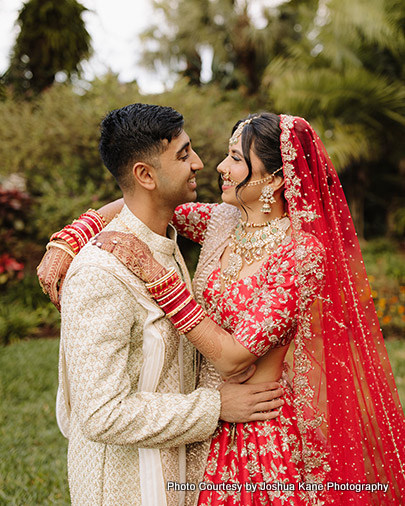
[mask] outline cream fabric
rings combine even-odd
[[[208,439],[215,430],[219,416],[220,406],[219,392],[214,389],[200,388],[194,391],[193,348],[184,337],[179,335],[150,297],[142,282],[134,276],[113,256],[88,244],[73,261],[64,285],[62,301],[62,322],[59,379],[59,419],[68,419],[69,442],[68,453],[68,471],[72,505],[156,505],[162,498],[141,494],[140,471],[140,455],[147,454],[146,461],[155,462],[153,469],[145,468],[142,477],[153,485],[154,476],[162,476],[164,481],[184,481],[184,444]],[[157,259],[168,268],[175,266],[189,285],[188,275],[175,241],[175,231],[169,239],[155,234],[125,207],[118,218],[112,221],[105,230],[132,231],[149,245]],[[168,493],[159,506],[181,505],[184,498],[178,492]],[[160,348],[163,359],[150,367],[144,365],[155,359],[153,339],[156,339],[156,353]],[[152,316],[147,304],[152,304],[157,312]],[[64,404],[65,398],[71,406],[70,416]],[[196,464],[203,469],[206,462],[202,461]],[[153,371],[159,371],[158,378],[153,378]],[[144,333],[150,335],[145,346]],[[63,356],[67,362],[63,368]],[[153,449],[149,455],[146,449]]]

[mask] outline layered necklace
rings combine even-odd
[[[285,216],[276,218],[263,224],[258,224],[239,221],[229,243],[230,253],[227,266],[223,270],[221,274],[221,278],[226,288],[229,288],[231,284],[238,280],[241,271],[244,264],[251,265],[253,262],[262,260],[266,254],[267,256],[284,241],[287,235],[287,231],[290,226],[290,220]]]

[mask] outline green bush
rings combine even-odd
[[[400,245],[387,239],[376,239],[363,244],[362,250],[365,263],[379,320],[385,337],[397,336],[400,337],[405,337],[405,254],[400,250]]]
[[[25,179],[27,191],[34,201],[27,219],[29,237],[36,241],[45,242],[50,233],[61,227],[90,206],[95,207],[117,198],[120,194],[114,179],[103,166],[98,153],[99,123],[108,110],[138,101],[172,106],[182,112],[185,118],[185,128],[192,138],[194,146],[207,166],[199,177],[199,198],[205,201],[218,199],[216,166],[226,151],[232,125],[251,110],[257,108],[254,102],[243,102],[237,93],[225,93],[217,88],[208,86],[199,90],[188,86],[186,81],[179,81],[172,91],[160,95],[146,96],[140,94],[136,84],[120,84],[114,75],[108,75],[101,79],[94,81],[90,91],[80,96],[69,85],[55,85],[31,102],[16,102],[10,98],[0,104],[0,136],[2,140],[0,147],[0,179],[16,173]]]
[[[60,321],[59,313],[49,300],[49,298],[43,294],[35,275],[27,275],[22,281],[12,283],[0,297],[0,345],[6,345],[14,341],[30,337],[35,337],[47,334],[56,335],[59,329]]]

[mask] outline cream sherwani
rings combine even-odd
[[[69,486],[73,505],[150,506],[181,505],[184,501],[184,494],[165,491],[167,482],[186,482],[185,444],[208,439],[215,430],[220,413],[220,397],[217,389],[201,388],[194,390],[193,349],[184,336],[180,336],[151,298],[143,283],[112,255],[94,246],[87,245],[72,262],[63,290],[61,343],[59,368],[58,423],[69,438],[68,457]],[[189,285],[189,277],[175,240],[175,232],[172,228],[170,239],[153,233],[125,207],[105,230],[131,231],[148,244],[157,260],[167,268],[175,267]],[[205,461],[197,463],[203,469]]]

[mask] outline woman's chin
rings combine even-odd
[[[228,192],[222,192],[221,197],[223,203],[226,203],[234,206],[239,207],[238,201],[234,198],[236,197],[228,194],[226,193]]]

